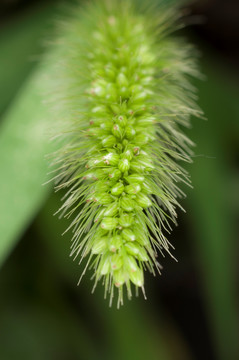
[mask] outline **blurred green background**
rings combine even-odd
[[[192,119],[192,128],[186,131],[197,145],[195,149],[194,163],[188,166],[194,189],[184,189],[188,196],[182,202],[187,214],[179,212],[178,226],[169,238],[176,248],[177,263],[168,257],[160,259],[164,268],[161,278],[146,274],[147,301],[141,296],[125,302],[125,306],[119,310],[108,307],[108,302],[103,299],[103,290],[100,285],[93,296],[91,292],[92,284],[89,273],[83,280],[80,287],[75,286],[83,269],[69,258],[70,234],[60,236],[68,224],[66,220],[60,220],[52,215],[60,205],[59,195],[53,193],[51,186],[41,186],[46,179],[47,165],[44,155],[51,152],[51,145],[46,134],[49,126],[44,115],[46,110],[38,93],[44,85],[44,77],[39,66],[44,50],[44,41],[49,38],[59,11],[59,1],[4,0],[0,4],[0,110],[1,114],[0,147],[0,360],[7,360],[64,360],[78,359],[89,360],[142,360],[175,360],[204,359],[235,360],[239,358],[238,286],[239,180],[239,1],[203,0],[190,4],[190,16],[185,17],[189,25],[182,33],[198,47],[201,53],[200,67],[207,80],[194,82],[198,89],[199,101],[208,121]]]

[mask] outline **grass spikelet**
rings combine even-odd
[[[88,266],[92,269],[95,286],[101,279],[105,287],[105,296],[109,293],[111,302],[116,288],[118,288],[118,307],[123,303],[123,294],[126,290],[128,297],[132,297],[132,285],[144,291],[144,271],[148,270],[154,274],[156,269],[161,270],[157,258],[157,252],[170,252],[171,247],[165,236],[171,229],[170,223],[176,222],[178,200],[183,194],[178,185],[179,181],[189,182],[187,172],[179,165],[180,161],[190,161],[191,148],[192,142],[182,133],[181,126],[188,126],[191,115],[201,115],[195,103],[195,92],[187,77],[198,75],[193,48],[182,40],[174,37],[170,34],[180,26],[178,9],[161,1],[147,9],[138,6],[137,1],[103,1],[88,2],[83,8],[76,7],[68,20],[61,24],[57,45],[58,51],[58,62],[54,76],[54,110],[62,121],[64,127],[60,132],[60,143],[59,150],[54,156],[54,164],[58,168],[56,178],[56,190],[67,189],[60,212],[65,216],[74,218],[69,228],[73,233],[71,255],[75,258],[81,255],[81,260],[87,258],[84,274]]]

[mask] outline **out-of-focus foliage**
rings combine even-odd
[[[179,230],[183,228],[179,240],[172,234],[172,243],[176,244],[178,264],[172,264],[171,259],[164,262],[163,277],[153,281],[148,278],[148,300],[134,299],[119,311],[108,308],[108,303],[101,300],[102,288],[97,289],[95,297],[88,295],[92,285],[88,276],[78,289],[76,285],[81,269],[68,256],[70,234],[64,237],[60,236],[67,224],[52,216],[59,206],[58,196],[52,195],[47,199],[50,188],[42,186],[46,172],[45,154],[49,153],[50,147],[46,134],[48,125],[45,121],[44,110],[39,93],[39,79],[42,75],[37,71],[25,80],[35,64],[29,63],[29,55],[39,53],[41,38],[52,15],[52,8],[39,9],[26,18],[2,30],[0,37],[1,57],[0,77],[1,91],[0,106],[2,111],[8,107],[2,119],[0,134],[0,234],[0,259],[5,261],[0,272],[0,334],[0,358],[12,360],[17,359],[149,359],[174,360],[203,359],[235,360],[239,352],[237,339],[238,329],[238,277],[236,273],[236,264],[238,260],[236,238],[239,203],[238,145],[239,141],[239,86],[229,80],[234,76],[231,72],[225,73],[224,65],[216,66],[217,60],[214,54],[210,56],[205,52],[201,68],[207,77],[206,81],[197,83],[201,105],[209,121],[194,120],[192,129],[187,130],[196,143],[194,164],[189,166],[194,189],[187,191],[188,197],[184,204],[188,214],[180,215]],[[195,260],[196,278],[187,284],[193,303],[196,296],[201,307],[186,306],[187,294],[180,294],[186,289],[180,286],[186,273],[183,265],[188,262],[188,256]],[[173,306],[166,303],[162,284],[166,284],[167,289],[172,295],[177,287],[181,298],[171,296],[169,304],[176,304],[181,301],[177,316],[173,317]],[[189,319],[201,310],[203,319],[189,327]],[[34,222],[13,253],[5,259],[35,217]],[[182,245],[186,242],[190,248],[185,250]],[[204,321],[205,331],[200,321]],[[155,293],[158,286],[159,294]]]
[[[32,220],[49,191],[48,187],[41,186],[46,179],[47,164],[43,157],[52,150],[47,136],[48,126],[45,106],[41,95],[44,89],[43,73],[34,74],[24,85],[23,82],[36,64],[36,58],[33,63],[33,57],[40,59],[43,42],[43,36],[50,27],[50,19],[53,13],[53,6],[33,9],[20,20],[19,18],[10,28],[10,24],[0,33],[0,46],[2,55],[0,59],[0,88],[1,98],[0,102],[1,122],[0,142],[1,166],[1,178],[0,225],[2,237],[0,244],[0,263],[4,260],[13,245]],[[6,107],[14,99],[14,106]],[[15,95],[20,88],[19,94]]]
[[[56,7],[52,5],[48,6],[37,7],[30,10],[26,11],[21,15],[15,15],[14,19],[1,26],[0,31],[0,47],[1,51],[0,64],[0,95],[0,114],[4,111],[11,102],[16,93],[30,72],[34,67],[41,56],[41,54],[44,48],[44,43],[43,39],[47,39],[47,35],[52,27],[52,16]]]
[[[239,87],[234,88],[231,82],[226,79],[225,75],[221,76],[223,72],[223,66],[213,70],[213,59],[208,56],[202,63],[203,70],[208,80],[198,84],[200,102],[209,121],[200,123],[196,120],[191,133],[197,146],[193,165],[190,170],[194,187],[188,199],[188,210],[190,207],[193,229],[192,236],[197,254],[203,282],[204,299],[207,303],[207,309],[210,326],[214,334],[214,340],[218,350],[218,358],[224,359],[228,358],[233,359],[238,350],[238,344],[237,340],[239,331],[237,301],[237,291],[236,284],[238,280],[236,273],[236,219],[234,210],[239,206],[238,187],[239,175],[233,167],[233,157],[238,149],[235,143],[239,141],[239,105],[238,101]]]
[[[49,188],[41,186],[46,180],[47,168],[47,164],[44,156],[51,151],[51,146],[46,134],[49,129],[48,118],[46,108],[42,103],[42,97],[39,95],[42,91],[42,73],[39,72],[25,85],[15,102],[13,107],[7,111],[2,123],[0,137],[1,168],[0,211],[0,226],[2,235],[0,245],[0,264],[3,261],[15,242],[21,236],[22,232],[32,219],[43,202],[49,192]]]

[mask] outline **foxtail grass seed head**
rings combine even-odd
[[[111,304],[116,288],[118,292],[118,306],[122,305],[124,291],[130,299],[132,285],[144,291],[144,270],[154,273],[161,268],[157,259],[157,251],[170,253],[170,245],[164,234],[170,230],[170,221],[175,222],[178,200],[183,194],[178,185],[179,181],[189,182],[187,172],[179,165],[179,161],[190,161],[192,142],[183,134],[181,127],[189,125],[190,115],[200,116],[200,111],[195,104],[195,90],[189,81],[189,77],[198,75],[193,46],[170,34],[180,26],[180,12],[178,8],[162,0],[150,3],[147,10],[135,0],[129,1],[88,1],[83,8],[76,6],[67,20],[61,23],[57,45],[57,71],[52,75],[54,86],[54,111],[63,124],[59,149],[54,155],[54,163],[57,167],[56,189],[68,189],[64,197],[64,203],[60,210],[66,217],[74,217],[70,229],[73,233],[71,255],[86,260],[85,270],[90,267],[96,285],[101,279],[105,287],[105,294],[109,293]]]

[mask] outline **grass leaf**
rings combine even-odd
[[[4,119],[0,135],[0,212],[0,230],[1,234],[0,251],[0,264],[2,263],[33,218],[47,197],[50,188],[42,185],[46,179],[47,165],[44,155],[52,151],[47,133],[49,116],[46,108],[42,102],[41,94],[44,87],[43,78],[40,70],[27,82],[12,107],[7,113]]]

